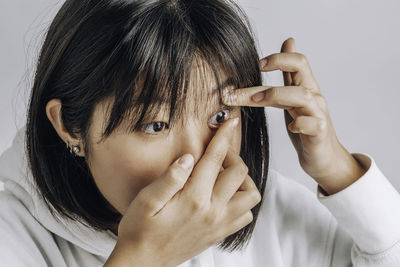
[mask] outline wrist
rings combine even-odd
[[[366,170],[362,166],[350,153],[346,153],[344,157],[340,158],[341,160],[336,162],[335,167],[336,168],[332,175],[319,180],[318,184],[324,191],[330,195],[334,194],[346,188],[352,184],[365,174]]]

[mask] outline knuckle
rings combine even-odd
[[[253,221],[253,217],[254,217],[252,212],[250,209],[247,213],[246,211],[246,216],[245,214],[247,224],[251,223]]]
[[[182,179],[182,171],[177,168],[171,168],[168,172],[168,173],[166,181],[168,184],[169,185],[173,186],[179,184]]]
[[[156,210],[158,207],[157,203],[153,200],[146,200],[148,201],[144,201],[143,206],[148,210]]]
[[[319,105],[321,109],[326,109],[327,107],[327,103],[326,99],[323,95],[319,94],[316,97],[318,105]]]
[[[268,59],[268,63],[274,65],[274,66],[278,66],[280,67],[281,60],[281,56],[278,54],[273,54],[269,56]]]
[[[303,88],[303,92],[304,98],[308,101],[310,101],[313,97],[313,93],[311,89],[307,88]]]
[[[155,200],[153,200],[152,196],[148,196],[148,195],[147,191],[143,191],[143,190],[139,192],[137,199],[139,206],[140,206],[146,210],[151,210],[149,211],[155,210],[158,206]]]
[[[151,195],[150,197],[149,194],[147,190],[146,189],[148,188],[144,188],[140,190],[135,199],[137,201],[143,203],[147,202],[148,199],[151,199]]]
[[[238,171],[237,169],[238,174],[242,177],[242,176],[246,176],[247,175],[249,170],[247,165],[243,163],[241,165],[240,163],[237,167]]]
[[[318,124],[318,130],[321,131],[325,130],[326,128],[327,123],[326,122],[324,119],[319,119]]]
[[[283,105],[283,102],[281,98],[281,92],[279,88],[274,87],[269,90],[269,97],[272,101],[273,102],[280,105]]]
[[[257,204],[261,201],[262,197],[259,191],[258,190],[254,190],[253,193],[253,199],[255,204]]]
[[[205,207],[206,207],[205,203],[197,199],[191,198],[188,202],[189,205],[192,211],[196,213],[203,213],[205,211]]]
[[[203,218],[203,223],[205,223],[207,225],[211,225],[215,224],[217,216],[217,215],[215,211],[209,211]]]
[[[305,55],[301,53],[297,53],[297,57],[299,61],[302,65],[308,64],[308,63],[307,59]]]

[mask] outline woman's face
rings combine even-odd
[[[207,88],[195,88],[196,80],[195,78],[187,90],[196,94],[189,93],[187,103],[188,108],[186,124],[177,122],[174,127],[168,130],[164,126],[168,121],[167,112],[163,112],[164,107],[153,122],[145,121],[145,126],[140,132],[126,133],[116,130],[103,142],[97,144],[105,125],[105,118],[106,102],[97,105],[94,112],[92,124],[90,128],[90,140],[91,144],[90,155],[88,164],[99,190],[114,208],[123,215],[131,202],[140,190],[160,177],[175,160],[186,153],[191,153],[194,157],[196,163],[201,157],[210,141],[222,123],[229,118],[237,117],[241,120],[240,107],[234,107],[231,111],[225,108],[220,101],[217,93],[214,97],[215,101],[208,101],[208,103],[201,103],[198,93],[211,93],[216,86],[215,82],[207,82]],[[241,127],[236,127],[231,146],[240,155],[241,135]],[[203,75],[202,79],[214,81]],[[197,113],[192,109],[197,108]]]

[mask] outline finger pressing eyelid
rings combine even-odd
[[[265,91],[273,87],[269,86],[257,86],[255,87],[240,88],[233,91],[228,95],[224,96],[224,97],[223,101],[225,105],[234,106],[239,106],[254,105],[256,101],[257,102],[265,98]],[[251,97],[256,96],[257,100],[256,100]],[[259,105],[262,106],[262,104]]]
[[[233,118],[228,120],[220,127],[215,135],[212,139],[207,148],[204,157],[210,157],[211,160],[216,159],[218,165],[222,165],[223,159],[224,161],[225,156],[230,144],[233,137],[234,129],[236,128],[240,118]]]
[[[223,91],[222,99],[222,103],[226,105],[228,104],[235,103],[237,99],[237,97],[235,93],[235,90],[231,89],[227,90],[229,89]]]

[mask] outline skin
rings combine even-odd
[[[110,99],[98,104],[95,108],[92,123],[90,127],[90,138],[91,148],[88,164],[96,184],[103,195],[118,212],[124,215],[131,202],[143,188],[152,183],[164,173],[171,164],[184,154],[189,153],[194,157],[194,164],[197,164],[220,125],[216,123],[216,114],[220,111],[225,111],[226,117],[225,121],[231,118],[239,118],[239,126],[241,122],[240,107],[236,107],[229,111],[224,108],[217,94],[208,102],[205,93],[210,93],[216,85],[208,69],[199,62],[193,69],[191,82],[189,88],[189,95],[187,105],[187,124],[179,123],[167,135],[167,129],[154,135],[154,127],[149,126],[147,131],[128,133],[123,132],[124,125],[122,125],[103,142],[98,144],[100,137],[105,128],[106,109]],[[63,129],[60,112],[62,103],[59,99],[53,99],[48,102],[46,109],[48,118],[61,138],[72,145],[81,145],[79,139],[74,139]],[[232,138],[231,147],[235,154],[240,155],[241,137],[241,127],[236,127]],[[162,108],[160,113],[154,121],[167,122],[166,109]],[[118,236],[118,225],[114,225],[111,230]],[[85,157],[83,149],[76,156]],[[196,89],[200,87],[207,89],[200,92]],[[193,107],[199,107],[197,114]],[[226,75],[222,75],[221,79],[226,79]]]

